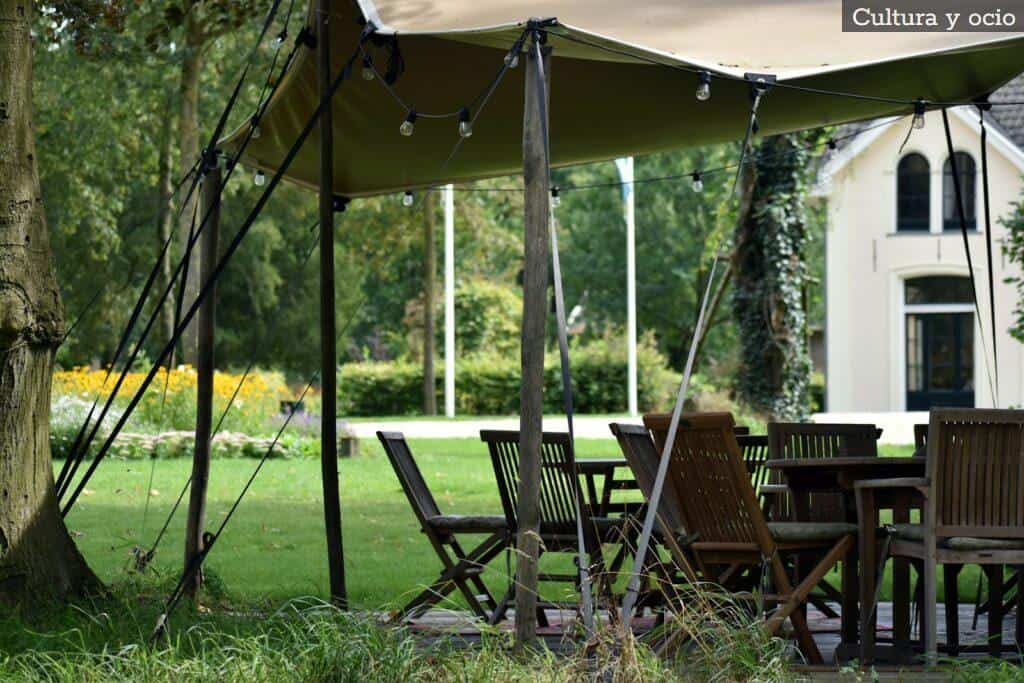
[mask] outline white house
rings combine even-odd
[[[878,121],[860,126],[861,132],[843,142],[825,164],[819,192],[827,202],[825,287],[826,307],[825,339],[826,409],[831,412],[868,412],[922,410],[941,405],[988,407],[995,403],[992,363],[993,336],[990,319],[979,119],[977,109],[965,108],[948,112],[970,230],[969,243],[975,270],[980,317],[975,312],[941,112],[928,113],[924,129],[914,130],[900,151],[912,123],[908,117],[883,126]],[[994,107],[986,116],[998,359],[998,405],[1024,405],[1024,347],[1007,333],[1019,298],[1013,285],[1004,283],[1006,276],[1019,274],[1019,267],[1008,262],[1001,253],[1006,231],[999,223],[1024,189],[1024,107]],[[991,97],[993,101],[1024,101],[1024,77],[1020,77]]]

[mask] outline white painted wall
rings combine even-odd
[[[905,411],[905,342],[903,336],[903,279],[925,275],[967,275],[967,264],[960,232],[942,233],[942,170],[948,153],[940,112],[928,113],[926,129],[914,131],[901,156],[899,150],[910,124],[909,118],[851,141],[827,167],[824,193],[828,203],[828,222],[826,230],[826,379],[828,411]],[[1024,362],[1021,345],[1007,334],[1018,298],[1013,286],[1002,283],[1006,276],[1020,272],[1003,259],[1001,248],[1005,231],[997,220],[1010,212],[1010,204],[1021,196],[1024,155],[989,126],[989,166],[995,273],[1001,407],[1024,404]],[[973,155],[978,171],[977,188],[978,232],[970,237],[985,339],[990,359],[985,360],[976,319],[975,340],[975,399],[978,407],[992,406],[987,367],[992,363],[981,174],[980,136],[975,112],[950,112],[951,130],[955,148]],[[913,152],[922,153],[930,162],[932,203],[931,233],[896,233],[896,168],[903,155]]]

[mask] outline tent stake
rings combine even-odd
[[[347,594],[345,581],[336,433],[337,427],[337,368],[334,260],[333,129],[332,108],[328,98],[332,80],[330,57],[330,0],[318,0],[316,13],[318,64],[318,84],[323,107],[320,122],[320,180],[319,197],[320,235],[320,325],[322,410],[321,421],[321,465],[331,602],[343,608],[347,607]],[[337,208],[344,210],[343,202]]]
[[[212,288],[198,310],[197,337],[197,410],[190,496],[186,526],[184,566],[187,570],[203,550],[207,491],[210,467],[214,368],[215,314],[216,289]],[[208,223],[202,235],[200,259],[200,282],[208,282],[217,263],[220,221],[222,175],[219,160],[210,158],[202,182],[202,207],[209,215]],[[203,581],[202,571],[196,571],[185,587],[186,593],[194,599]]]
[[[540,510],[539,499],[541,475],[542,397],[544,378],[545,331],[550,254],[549,249],[550,193],[546,142],[543,138],[546,127],[541,118],[544,109],[538,99],[538,80],[550,73],[550,51],[545,48],[543,71],[535,49],[530,49],[526,59],[523,142],[524,204],[524,227],[525,237],[521,350],[520,457],[517,521],[517,539],[516,642],[519,647],[530,646],[536,640]],[[538,41],[538,33],[534,31],[533,40]],[[542,83],[543,91],[547,93],[547,85]]]

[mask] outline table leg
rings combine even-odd
[[[876,590],[876,541],[877,513],[874,498],[874,491],[870,489],[859,489],[857,493],[856,502],[859,526],[858,532],[858,545],[860,569],[859,574],[860,659],[862,665],[869,665],[874,661],[875,649],[875,627],[877,610],[873,604]],[[844,623],[846,612],[846,605],[844,605]],[[847,636],[844,628],[844,642]],[[849,620],[856,623],[854,617]],[[850,594],[854,593],[851,586]]]
[[[910,615],[910,561],[905,558],[893,558],[893,579],[892,583],[893,599],[893,641],[897,649],[909,651],[911,647],[910,638],[911,634]],[[911,495],[906,492],[898,492],[894,500],[893,509],[893,520],[894,524],[910,523]]]

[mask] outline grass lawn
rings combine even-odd
[[[327,597],[328,589],[318,461],[313,459],[269,460],[207,561],[207,567],[234,601],[279,603],[293,597],[309,595]],[[340,462],[347,578],[352,605],[373,609],[397,606],[437,576],[441,566],[419,528],[398,482],[377,441],[363,439],[361,457]],[[145,493],[153,461],[110,460],[102,465],[67,521],[88,561],[105,581],[116,581],[132,563],[131,550],[135,545],[150,546],[191,469],[188,459],[155,460],[150,510],[145,514]],[[490,462],[483,444],[475,439],[410,440],[417,460],[444,513],[500,514],[500,504]],[[208,509],[208,528],[215,530],[256,465],[255,459],[213,460]],[[153,567],[170,578],[181,568],[184,503],[157,552]],[[578,440],[579,457],[616,456],[620,453],[613,439]],[[486,575],[494,591],[500,594],[507,587],[506,557],[498,557]],[[961,576],[961,595],[968,600],[976,588],[976,573],[967,568]],[[571,559],[563,555],[546,558],[550,569],[569,570]],[[907,454],[908,447],[882,447],[885,455]]]
[[[268,460],[206,563],[235,600],[278,602],[298,595],[328,595],[319,461],[311,459]],[[422,533],[389,463],[376,440],[361,441],[362,456],[340,462],[346,568],[351,602],[358,607],[377,608],[398,604],[402,597],[436,578],[441,566]],[[150,546],[190,472],[191,464],[187,459],[155,460],[150,510],[143,514],[152,461],[113,460],[103,463],[67,521],[88,561],[104,580],[114,581],[131,565],[131,549],[137,545]],[[486,447],[477,439],[410,440],[415,457],[444,513],[500,513],[500,503]],[[257,464],[253,459],[213,460],[208,503],[208,528],[215,530]],[[153,565],[159,572],[174,574],[180,571],[183,548],[184,502],[160,547]],[[579,440],[579,456],[617,456],[618,448],[613,440]],[[497,558],[490,580],[497,591],[505,589],[505,557]]]

